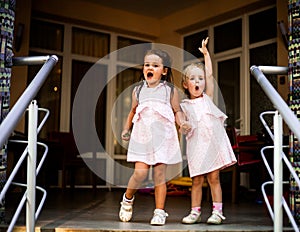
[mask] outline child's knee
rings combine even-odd
[[[141,182],[145,180],[148,175],[148,171],[144,170],[143,171],[139,170],[138,171],[136,170],[133,175],[134,179],[138,182]]]

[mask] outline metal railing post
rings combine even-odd
[[[0,124],[0,147],[2,147],[4,143],[6,143],[17,124],[23,115],[25,110],[28,108],[29,113],[28,128],[28,141],[19,140],[14,142],[28,143],[28,144],[4,186],[0,194],[0,202],[1,204],[7,191],[11,184],[14,184],[20,186],[27,187],[25,192],[10,223],[7,231],[12,232],[20,213],[26,202],[26,231],[31,232],[35,232],[35,223],[38,216],[44,203],[46,195],[46,191],[36,185],[36,176],[38,173],[48,151],[48,147],[44,144],[37,142],[37,135],[49,114],[48,110],[44,118],[38,127],[38,111],[37,102],[33,100],[46,80],[51,71],[58,61],[57,55],[50,56],[21,57],[13,58],[13,65],[32,65],[43,64],[42,68],[39,71],[20,97],[8,114]],[[21,165],[25,159],[27,155],[27,184],[15,183],[13,180]],[[45,147],[45,151],[37,168],[37,145],[41,145]],[[36,212],[35,214],[36,200],[36,188],[44,193]]]
[[[44,64],[37,74],[33,80],[25,90],[8,114],[4,119],[0,125],[0,132],[1,130],[0,139],[0,147],[4,146],[3,145],[11,134],[19,121],[23,115],[24,112],[30,103],[30,101],[34,99],[36,95],[39,91],[42,86],[58,60],[57,56],[52,55]],[[18,62],[26,62],[21,60]]]
[[[279,111],[276,111],[273,119],[274,123],[274,155],[273,159],[274,165],[274,187],[273,185],[274,193],[274,201],[273,205],[274,209],[274,232],[281,232],[283,227],[283,213],[282,202],[283,188],[282,184],[283,178],[283,169],[281,151],[282,153],[282,119],[278,112]]]
[[[29,106],[29,110],[28,131],[28,147],[27,170],[27,191],[26,214],[26,232],[35,232],[35,211],[36,189],[36,173],[37,151],[37,136],[38,114],[38,109],[36,100],[33,100]]]
[[[294,113],[267,79],[262,72],[263,71],[269,74],[287,74],[289,69],[287,67],[261,66],[251,66],[250,71],[273,104],[276,110],[273,120],[274,126],[274,137],[264,120],[262,120],[264,126],[274,142],[274,158],[274,175],[268,170],[273,180],[274,186],[273,190],[274,198],[274,213],[270,210],[273,210],[269,206],[269,202],[266,204],[274,222],[274,231],[282,231],[283,225],[283,208],[284,208],[291,223],[295,231],[299,232],[299,227],[283,195],[283,184],[288,182],[283,181],[283,162],[285,163],[299,188],[300,182],[298,174],[282,150],[283,148],[282,142],[283,130],[282,124],[284,120],[287,125],[297,138],[300,138],[300,121]],[[269,200],[266,198],[264,186],[269,182],[266,182],[262,188],[264,198],[267,202]],[[264,157],[263,148],[261,151],[262,156]],[[268,167],[267,163],[266,167]]]

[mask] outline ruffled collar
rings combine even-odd
[[[199,97],[194,99],[183,99],[182,102],[186,102],[194,104],[196,104],[201,101],[203,101],[203,99],[209,97],[204,93],[203,92],[203,97]]]

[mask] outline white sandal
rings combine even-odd
[[[222,214],[215,210],[211,213],[213,214],[208,218],[207,223],[209,224],[213,224],[218,225],[222,223],[223,222],[221,221],[226,219]]]
[[[168,215],[164,210],[160,209],[155,209],[154,212],[153,218],[151,220],[150,224],[153,225],[164,225],[166,221],[166,217],[168,217]]]
[[[199,223],[201,222],[201,212],[195,211],[196,210],[191,210],[189,215],[185,217],[182,219],[182,223],[186,224],[190,224]]]
[[[120,203],[121,205],[119,213],[119,217],[121,221],[126,222],[130,221],[132,217],[133,211],[133,206],[134,196],[133,199],[129,201],[131,202],[125,201],[125,194],[124,194],[122,202]]]

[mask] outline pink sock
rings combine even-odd
[[[193,210],[197,212],[201,212],[201,207],[192,207],[192,211]]]
[[[213,210],[215,210],[219,212],[220,213],[222,213],[222,206],[223,204],[222,203],[214,202],[213,203]]]

